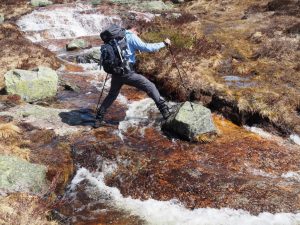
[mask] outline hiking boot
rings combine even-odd
[[[169,117],[170,117],[171,113],[167,104],[166,105],[166,101],[161,98],[160,99],[160,103],[158,104],[158,108],[160,112],[165,120]]]
[[[105,112],[104,110],[99,109],[96,116],[95,123],[94,122],[93,128],[98,128],[103,125],[104,121],[102,120],[104,120],[104,116]]]
[[[164,105],[166,106],[161,109],[160,110],[160,111],[162,115],[165,120],[169,118],[171,115],[171,111],[170,113],[169,109],[167,105]]]

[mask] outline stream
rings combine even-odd
[[[54,5],[38,9],[20,18],[17,23],[28,39],[53,51],[66,64],[58,70],[59,76],[81,88],[78,92],[60,89],[56,100],[46,107],[70,110],[62,116],[67,126],[80,127],[80,131],[69,134],[67,138],[71,144],[76,168],[76,173],[69,185],[64,196],[65,204],[58,209],[62,222],[74,224],[108,224],[199,225],[276,225],[300,225],[300,147],[289,140],[267,133],[255,127],[239,127],[217,114],[212,115],[220,133],[219,137],[212,143],[190,143],[166,136],[160,129],[161,117],[153,102],[146,94],[128,86],[123,87],[119,96],[109,110],[105,118],[108,125],[95,130],[91,129],[91,122],[85,122],[92,118],[106,74],[99,70],[97,63],[79,64],[74,62],[74,57],[90,50],[70,52],[65,51],[65,45],[75,38],[86,39],[94,49],[101,44],[99,34],[103,28],[113,23],[122,24],[120,16],[116,15],[116,10],[104,5],[95,7],[83,3],[77,4]],[[149,13],[132,12],[149,19]],[[105,86],[105,95],[109,89],[110,79]]]

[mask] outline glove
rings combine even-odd
[[[171,46],[171,42],[170,39],[166,38],[164,41],[164,44],[167,46]]]

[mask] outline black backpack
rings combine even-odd
[[[102,32],[101,32],[100,36],[103,41],[104,41],[104,45],[101,46],[101,55],[100,66],[102,66],[105,72],[109,73],[110,74],[123,74],[128,68],[128,64],[125,58],[124,57],[125,52],[127,48],[127,44],[125,36],[125,29],[124,29],[117,25],[112,25],[107,29]]]

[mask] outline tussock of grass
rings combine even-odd
[[[17,146],[0,146],[0,154],[9,155],[13,155],[26,160],[29,160],[30,150],[27,148],[21,148]]]
[[[49,214],[49,209],[42,202],[37,196],[32,196],[27,194],[17,193],[9,196],[0,198],[0,224],[4,224],[33,225],[55,225],[59,223],[53,221],[49,221],[47,218]]]
[[[4,138],[4,140],[10,138],[15,138],[19,136],[17,135],[19,135],[21,131],[20,132],[20,128],[15,125],[11,123],[8,123],[4,124],[0,124],[0,137],[3,141]]]
[[[11,155],[17,156],[23,159],[28,160],[29,160],[30,149],[22,147],[25,143],[26,146],[26,141],[21,138],[21,129],[17,126],[12,123],[3,123],[5,124],[0,124],[0,154]]]

